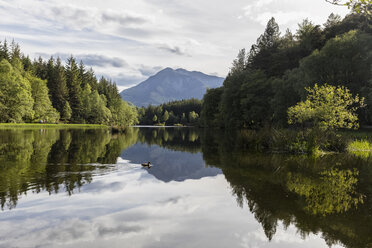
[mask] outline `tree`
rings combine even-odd
[[[68,97],[68,91],[66,83],[66,79],[65,70],[61,62],[60,58],[58,58],[55,63],[54,58],[50,58],[47,65],[47,83],[51,97],[52,103],[54,108],[56,108],[61,114],[63,111],[65,106],[66,106],[65,102],[67,101]]]
[[[219,88],[211,89],[207,89],[207,90],[203,98],[203,101],[201,115],[201,122],[203,126],[210,127],[219,127],[223,126],[223,124],[221,118],[219,118],[220,112],[220,108],[219,106],[221,102],[221,97],[223,92],[223,88],[221,87]]]
[[[154,115],[152,120],[154,124],[155,123],[156,123],[158,119],[157,115]]]
[[[294,106],[288,109],[288,124],[303,124],[309,122],[314,126],[322,130],[342,128],[357,128],[359,127],[357,114],[355,112],[358,108],[364,106],[364,98],[359,98],[357,94],[354,98],[349,90],[343,86],[331,86],[326,84],[322,86],[315,85],[313,88],[306,88],[308,95],[306,100],[298,103]]]
[[[72,110],[71,109],[68,101],[66,101],[64,107],[63,106],[63,111],[61,112],[61,116],[62,120],[67,121],[71,118],[72,114]]]
[[[196,123],[199,117],[199,115],[193,111],[189,112],[188,118],[190,123]]]
[[[370,16],[371,16],[372,12],[372,0],[331,0],[327,0],[325,1],[333,4],[336,5],[346,6],[354,12],[359,13],[364,13]]]
[[[169,118],[169,114],[167,110],[165,110],[163,115],[162,120],[165,122],[167,122]]]
[[[341,17],[340,15],[336,15],[333,13],[331,13],[328,18],[326,22],[326,23],[323,24],[325,28],[329,28],[338,24],[341,23]]]
[[[181,119],[181,123],[184,124],[188,121],[187,120],[185,113],[182,113]]]
[[[244,48],[240,50],[237,57],[233,62],[232,68],[230,69],[230,73],[236,73],[241,72],[245,69],[247,60],[246,56],[246,52]]]
[[[58,121],[60,116],[56,109],[54,108],[53,107],[49,98],[47,85],[45,81],[33,76],[29,75],[28,74],[26,78],[27,78],[31,84],[31,89],[32,95],[34,102],[33,109],[35,114],[34,115],[33,121],[39,122],[40,121],[45,121],[54,123]]]
[[[82,91],[81,87],[81,83],[79,80],[79,69],[74,58],[72,56],[67,60],[66,71],[66,81],[68,89],[69,103],[72,110],[72,120],[76,122],[82,121],[81,120],[81,114],[82,109],[81,96]]]
[[[272,17],[268,22],[265,30],[263,34],[258,38],[256,43],[251,48],[247,61],[247,67],[251,69],[260,69],[264,71],[271,76],[277,75],[279,72],[274,69],[276,68],[272,66],[273,60],[274,62],[273,56],[278,50],[280,43],[280,36],[279,27],[274,18]]]
[[[3,59],[0,63],[0,122],[17,122],[30,121],[33,119],[34,113],[33,107],[34,101],[32,97],[31,90],[31,86],[29,81],[23,77],[21,73],[18,69],[13,67],[7,60]]]
[[[10,54],[8,46],[7,40],[4,40],[3,44],[2,45],[1,47],[0,45],[0,62],[3,59],[8,60],[9,62],[10,58]],[[0,44],[1,46],[1,42]]]

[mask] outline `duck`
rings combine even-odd
[[[151,162],[146,162],[148,163],[142,163],[141,165],[145,167],[150,167],[151,166]]]

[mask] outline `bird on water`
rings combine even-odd
[[[151,165],[151,162],[146,162],[148,163],[142,163],[141,165],[145,167],[149,167],[150,169]]]

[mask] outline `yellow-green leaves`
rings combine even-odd
[[[299,124],[310,123],[314,126],[322,129],[353,128],[358,128],[359,126],[357,113],[355,113],[357,109],[364,106],[364,99],[357,96],[353,97],[349,90],[343,86],[338,86],[338,87],[325,84],[319,87],[316,83],[313,88],[306,88],[308,95],[306,100],[298,103],[288,109],[288,124]]]
[[[3,59],[0,63],[0,122],[22,122],[27,121],[32,119],[34,115],[33,107],[34,101],[32,97],[31,90],[31,84],[27,79],[23,77],[20,71],[12,66],[7,60]]]
[[[357,13],[364,13],[370,16],[372,15],[371,10],[372,0],[349,0],[345,1],[339,0],[326,0],[326,1],[336,5],[341,5],[346,6],[350,9]]]

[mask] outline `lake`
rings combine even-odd
[[[132,128],[124,134],[113,134],[105,129],[18,129],[0,130],[0,247],[214,247],[368,247],[372,247],[372,160],[368,154],[331,154],[319,157],[251,151],[247,149],[238,133],[206,129],[182,128]],[[153,165],[149,168],[140,165],[149,161]]]

